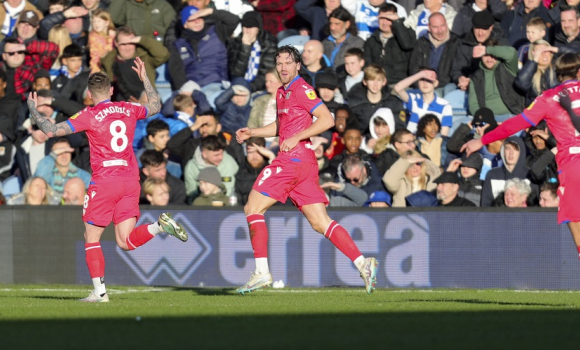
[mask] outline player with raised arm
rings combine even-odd
[[[334,120],[329,110],[317,96],[314,88],[306,83],[298,74],[301,65],[300,54],[294,47],[288,45],[278,48],[275,54],[277,72],[283,85],[276,91],[277,119],[271,124],[255,129],[243,128],[236,131],[236,139],[240,144],[251,137],[280,137],[280,152],[271,164],[262,170],[251,191],[244,209],[247,219],[256,265],[255,271],[245,285],[237,289],[237,293],[246,293],[272,284],[273,280],[269,270],[267,258],[268,231],[265,223],[264,212],[278,201],[284,203],[289,196],[294,204],[302,211],[314,230],[322,234],[327,238],[354,263],[363,278],[367,293],[371,293],[375,287],[378,262],[375,258],[364,258],[346,230],[327,215],[326,208],[328,201],[326,195],[319,185],[318,166],[310,138],[317,135],[333,126]],[[313,123],[313,116],[317,118]]]
[[[95,103],[94,107],[87,107],[64,122],[53,124],[37,111],[37,96],[35,92],[30,93],[27,103],[32,117],[41,130],[50,137],[63,136],[77,132],[86,131],[90,147],[90,158],[93,175],[83,205],[83,220],[85,224],[85,248],[87,265],[95,288],[88,297],[79,300],[85,302],[109,302],[104,282],[105,261],[99,241],[106,227],[113,221],[115,228],[116,243],[124,250],[132,250],[144,244],[161,232],[167,233],[185,242],[188,237],[183,227],[173,220],[170,213],[162,213],[157,222],[136,227],[136,222],[140,214],[138,205],[140,193],[139,170],[132,146],[136,121],[157,114],[161,107],[160,98],[148,79],[144,63],[137,57],[133,68],[144,85],[149,104],[142,105],[134,103],[109,101],[113,91],[109,78],[105,73],[99,72],[90,75],[88,81],[88,95]]]
[[[556,59],[556,75],[561,84],[551,89],[545,91],[539,96],[520,114],[509,119],[494,130],[481,138],[469,141],[462,147],[461,151],[466,151],[468,155],[479,150],[482,146],[507,137],[521,130],[538,124],[544,118],[557,141],[557,149],[556,160],[559,174],[558,176],[560,185],[557,192],[559,197],[558,224],[567,223],[580,256],[580,207],[576,202],[580,192],[580,138],[580,132],[576,130],[575,125],[580,127],[574,110],[580,108],[580,83],[576,80],[580,69],[580,56],[575,53],[567,53]],[[566,110],[572,112],[571,116]]]

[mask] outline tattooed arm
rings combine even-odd
[[[160,112],[161,108],[161,103],[159,95],[153,87],[147,75],[147,74],[144,62],[138,57],[134,60],[135,66],[131,67],[138,75],[140,79],[143,83],[147,97],[148,103],[143,106],[147,108],[148,113],[147,117],[154,115]]]
[[[67,122],[63,122],[56,124],[52,123],[49,118],[44,116],[39,113],[36,107],[38,102],[37,96],[36,92],[30,92],[27,102],[32,119],[33,119],[38,126],[40,130],[44,132],[48,137],[63,136],[68,135],[74,133],[70,126]]]

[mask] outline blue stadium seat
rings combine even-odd
[[[170,97],[172,92],[171,85],[166,68],[167,64],[163,64],[156,69],[156,79],[155,83],[156,89],[160,96],[162,101],[166,101]]]
[[[22,183],[19,177],[15,175],[13,175],[2,181],[2,192],[4,195],[6,199],[8,199],[14,195],[21,192]]]

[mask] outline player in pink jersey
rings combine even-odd
[[[466,151],[468,155],[479,150],[482,146],[498,140],[504,139],[516,132],[535,125],[544,119],[557,141],[557,149],[556,160],[558,167],[560,185],[558,189],[559,204],[558,219],[558,224],[567,223],[572,235],[580,256],[580,206],[575,202],[580,195],[580,137],[580,130],[576,130],[575,125],[580,127],[573,109],[579,108],[580,94],[580,83],[576,80],[580,67],[580,58],[577,54],[567,53],[558,58],[556,62],[556,71],[557,77],[561,84],[549,90],[545,91],[538,97],[520,114],[503,123],[493,131],[476,140],[471,140],[462,147],[461,151]]]
[[[314,230],[324,235],[328,239],[356,265],[364,281],[367,293],[371,293],[375,289],[377,265],[376,258],[366,258],[362,255],[346,230],[327,215],[326,208],[328,201],[323,190],[319,187],[318,166],[310,138],[325,131],[334,125],[334,120],[329,110],[317,96],[313,87],[307,84],[298,74],[301,65],[299,52],[293,46],[281,46],[275,53],[277,72],[283,85],[276,93],[277,109],[277,121],[263,127],[254,129],[246,128],[239,129],[236,133],[236,139],[240,143],[252,137],[280,137],[280,151],[277,158],[268,166],[262,170],[251,191],[244,209],[249,226],[250,237],[256,263],[256,270],[245,285],[237,289],[237,293],[246,293],[272,284],[273,280],[268,267],[267,254],[268,233],[264,217],[264,212],[278,201],[284,203],[289,196],[293,202],[304,214]],[[314,123],[312,116],[317,118]]]
[[[85,224],[85,248],[87,265],[95,288],[88,297],[80,300],[84,302],[109,302],[104,282],[105,261],[99,241],[106,227],[113,221],[117,243],[123,250],[132,250],[146,243],[159,233],[163,231],[185,242],[188,237],[183,227],[173,220],[170,213],[162,213],[157,222],[136,227],[136,222],[140,215],[138,206],[140,193],[139,170],[132,147],[136,121],[158,113],[161,107],[160,98],[148,79],[144,63],[137,56],[133,69],[143,82],[149,103],[145,105],[123,102],[110,102],[113,91],[108,76],[101,72],[91,74],[88,80],[88,95],[95,103],[95,107],[87,107],[66,121],[55,125],[37,111],[37,96],[35,92],[30,93],[27,103],[32,117],[42,131],[50,137],[67,135],[75,132],[86,131],[90,146],[90,155],[93,174],[83,205],[83,220]]]

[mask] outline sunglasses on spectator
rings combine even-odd
[[[25,55],[26,53],[26,51],[16,51],[12,52],[5,52],[7,55],[12,56],[16,54]]]
[[[477,123],[473,124],[473,126],[474,128],[481,127],[485,126],[487,124],[483,122],[481,123]]]

